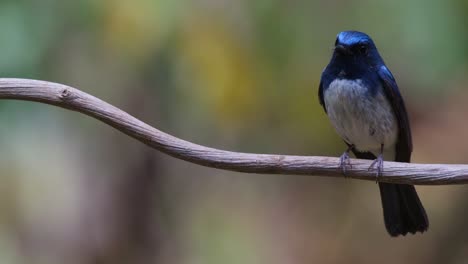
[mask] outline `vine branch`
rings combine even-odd
[[[239,172],[263,174],[277,174],[344,177],[339,166],[339,158],[315,156],[300,156],[257,154],[235,152],[216,149],[192,143],[167,134],[143,122],[123,111],[93,96],[72,87],[61,84],[43,81],[24,79],[0,78],[0,99],[10,99],[40,102],[79,112],[99,120],[153,148],[176,158],[204,166],[209,167]],[[399,163],[386,161],[384,165],[384,175],[379,177],[378,181],[397,183],[425,185],[440,185],[468,183],[468,165]],[[367,160],[352,159],[352,168],[347,169],[347,177],[351,178],[375,181],[376,177],[375,171],[368,171],[371,161]]]

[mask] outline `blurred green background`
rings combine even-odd
[[[317,92],[321,71],[329,61],[336,33],[350,29],[363,31],[372,36],[397,80],[409,110],[413,132],[414,150],[413,161],[428,163],[468,163],[468,103],[468,2],[463,0],[370,1],[244,0],[129,0],[75,1],[45,0],[38,1],[2,0],[0,4],[0,76],[41,79],[71,85],[113,104],[163,131],[202,145],[243,152],[339,156],[346,147],[333,130],[318,102]],[[430,218],[430,231],[422,235],[392,238],[385,231],[377,185],[373,182],[300,176],[249,175],[200,167],[165,156],[89,117],[42,104],[16,101],[0,101],[0,263],[188,263],[193,264],[228,263],[465,263],[468,256],[468,190],[466,186],[419,186],[418,191]]]

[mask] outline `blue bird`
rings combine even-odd
[[[410,162],[412,147],[411,131],[406,109],[394,77],[383,61],[372,39],[365,33],[354,31],[345,31],[338,34],[330,63],[323,71],[319,88],[319,100],[336,131],[346,143],[348,147],[340,158],[340,166],[345,174],[350,164],[349,152],[352,151],[357,158],[374,160],[369,169],[376,169],[377,177],[382,174],[384,157],[398,162]],[[425,210],[413,185],[383,183],[379,183],[385,225],[388,232],[391,236],[405,235],[409,233],[423,232],[427,230],[429,225]]]

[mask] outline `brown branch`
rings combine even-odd
[[[274,155],[241,153],[221,150],[198,145],[172,136],[152,127],[121,110],[95,97],[74,88],[60,84],[42,81],[23,79],[0,78],[0,99],[13,99],[39,102],[57,106],[82,113],[95,118],[140,141],[151,147],[177,158],[204,166],[209,167],[240,172],[264,174],[288,174],[322,176],[343,177],[342,171],[338,168],[339,160],[331,157]],[[424,164],[389,162],[385,162],[384,175],[380,177],[379,181],[398,183],[433,185],[458,184],[468,183],[468,165]],[[347,177],[376,181],[375,171],[367,171],[371,161],[352,159],[352,168],[347,170]]]

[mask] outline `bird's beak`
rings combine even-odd
[[[335,46],[335,52],[339,53],[337,54],[347,55],[351,55],[352,53],[346,46],[339,44]]]

